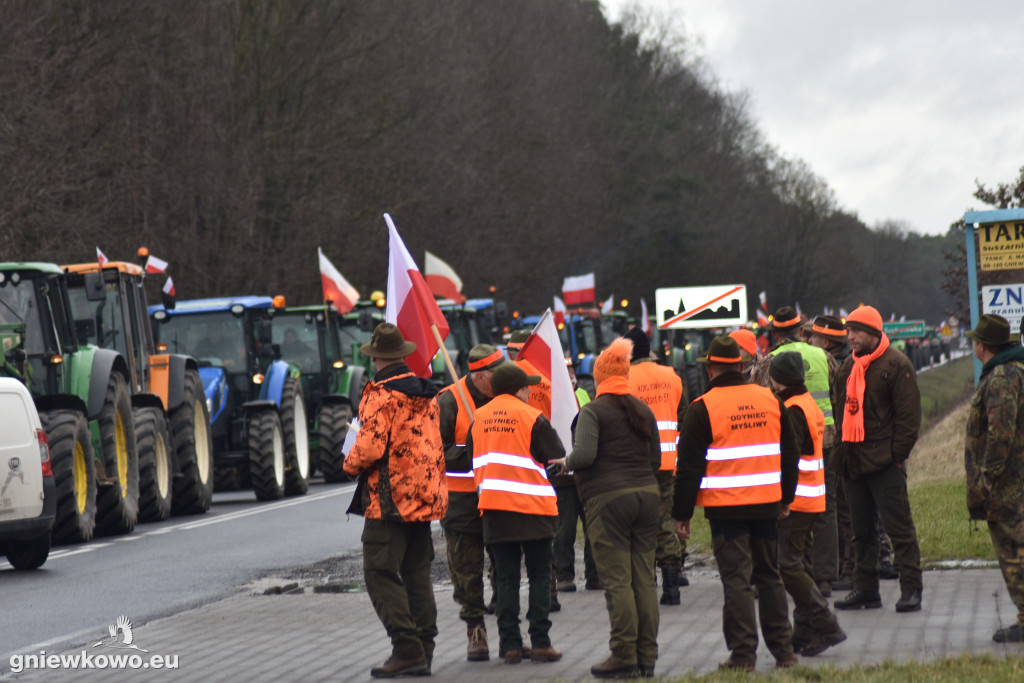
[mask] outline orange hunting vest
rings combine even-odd
[[[465,448],[467,436],[471,425],[471,419],[460,396],[460,392],[455,390],[454,385],[450,385],[441,390],[443,392],[447,391],[452,393],[456,401],[457,407],[457,414],[454,438],[454,445]],[[447,480],[449,492],[473,493],[476,489],[474,474],[470,472],[447,472]],[[474,403],[467,384],[468,375],[458,380],[458,383],[462,385],[462,389],[475,414],[477,408]]]
[[[679,433],[678,416],[678,408],[683,396],[682,381],[671,368],[651,362],[641,362],[629,367],[629,386],[632,394],[647,404],[656,417],[662,456],[660,470],[675,472],[677,463],[677,445]]]
[[[826,491],[823,457],[823,441],[825,425],[825,416],[810,393],[805,393],[788,398],[785,402],[786,407],[796,406],[803,411],[813,441],[814,453],[810,455],[800,454],[799,473],[794,501],[791,505],[791,510],[800,512],[813,513],[825,512],[826,503],[825,495]]]
[[[545,468],[530,455],[532,431],[540,412],[512,395],[501,393],[477,411],[472,428],[473,452],[473,465],[481,512],[488,510],[502,510],[533,515],[558,516],[555,492],[548,480]]]
[[[781,501],[781,415],[779,401],[768,388],[745,384],[713,388],[695,400],[704,402],[708,412],[712,434],[712,441],[708,448],[706,473],[701,483],[696,505],[706,507],[759,505]]]

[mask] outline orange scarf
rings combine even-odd
[[[598,386],[596,394],[598,396],[605,394],[625,394],[627,395],[631,393],[627,377],[615,375],[604,379]]]
[[[863,408],[866,383],[866,371],[870,364],[881,356],[890,346],[888,337],[883,333],[876,349],[870,354],[861,356],[853,355],[853,367],[847,381],[846,396],[842,429],[842,440],[849,442],[863,442],[865,437]]]

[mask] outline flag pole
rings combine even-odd
[[[459,382],[459,378],[447,350],[436,324],[431,323],[431,330],[443,356],[449,373],[462,404],[466,409],[469,415],[471,421],[474,419],[472,405],[465,393],[462,386]]]

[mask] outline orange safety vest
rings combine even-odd
[[[472,422],[465,405],[462,401],[460,392],[455,390],[454,385],[450,385],[441,390],[443,392],[451,392],[455,399],[457,407],[457,413],[454,438],[454,446],[465,447],[468,433]],[[476,489],[474,474],[470,472],[447,472],[447,480],[449,492],[473,493]],[[475,413],[477,409],[467,385],[468,375],[458,380],[462,387],[463,392]]]
[[[528,404],[537,409],[549,420],[551,419],[551,383],[533,364],[526,360],[517,360],[513,361],[528,375],[536,375],[541,377],[540,383],[530,386],[530,393]]]
[[[488,510],[502,510],[534,515],[557,516],[558,512],[555,491],[549,482],[545,468],[530,455],[532,431],[540,412],[512,395],[502,393],[477,411],[472,430],[474,452],[473,465],[481,512]]]
[[[778,502],[782,500],[781,479],[781,412],[778,400],[768,388],[745,384],[713,388],[695,400],[704,402],[710,419],[712,441],[708,448],[706,473],[701,482],[696,504],[703,507],[746,506]]]
[[[814,453],[810,455],[800,454],[798,482],[794,500],[791,506],[791,510],[800,512],[813,513],[825,512],[826,503],[826,492],[823,453],[823,443],[826,420],[823,413],[810,393],[804,393],[785,400],[786,407],[796,406],[803,411],[813,441]]]
[[[677,463],[678,421],[678,407],[682,399],[683,393],[681,380],[672,369],[652,362],[642,362],[630,366],[629,375],[629,385],[631,393],[649,406],[657,421],[662,458],[660,470],[675,472]]]

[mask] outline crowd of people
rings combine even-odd
[[[905,464],[918,438],[922,412],[915,371],[905,355],[890,345],[877,309],[862,305],[845,320],[825,315],[806,322],[789,306],[777,310],[770,327],[774,344],[764,352],[747,329],[716,337],[701,360],[710,380],[705,393],[689,402],[677,373],[653,361],[647,335],[635,328],[605,348],[594,363],[595,397],[580,390],[571,449],[566,449],[551,422],[551,384],[517,355],[529,333],[513,334],[505,353],[484,343],[469,351],[469,374],[441,391],[415,376],[403,362],[414,347],[393,324],[381,324],[360,351],[373,359],[377,372],[360,402],[361,427],[344,467],[358,482],[350,511],[364,516],[363,546],[366,589],[392,644],[392,656],[369,673],[376,678],[430,674],[438,617],[430,580],[430,521],[442,521],[454,598],[467,628],[467,661],[488,661],[492,653],[483,615],[494,611],[498,630],[497,655],[507,664],[558,661],[562,656],[550,640],[551,612],[560,609],[556,593],[575,590],[577,520],[583,526],[585,589],[603,590],[609,617],[609,655],[590,669],[595,678],[651,677],[657,660],[660,608],[681,604],[680,588],[688,585],[683,566],[695,508],[704,508],[724,597],[722,626],[729,655],[721,669],[753,671],[760,632],[778,667],[787,667],[847,640],[835,611],[882,608],[879,579],[899,578],[898,612],[920,611],[923,599],[920,549],[909,503]],[[1009,339],[1009,324],[997,316],[984,316],[970,336],[986,368],[971,407],[967,444],[969,506],[973,516],[987,520],[1010,593],[1021,614],[1016,624],[995,633],[997,642],[1024,642],[1024,541],[1019,532],[1024,514],[1024,404],[1024,348]],[[521,566],[527,574],[527,644],[520,629]],[[891,540],[893,562],[887,573],[886,543]],[[828,606],[833,589],[849,592]],[[485,585],[490,584],[492,603],[485,603]]]

